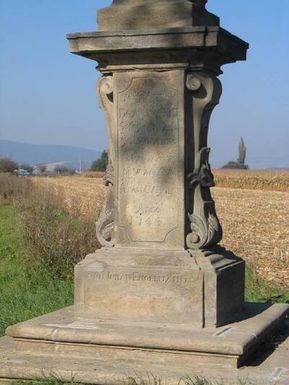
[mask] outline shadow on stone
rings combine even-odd
[[[262,364],[266,362],[267,358],[268,360],[280,346],[283,343],[289,338],[289,323],[287,323],[273,334],[269,336],[267,340],[262,343],[259,347],[243,364],[244,366],[249,367],[258,367]]]

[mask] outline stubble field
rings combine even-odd
[[[289,282],[289,171],[245,171],[215,170],[216,186],[212,191],[216,204],[217,211],[223,227],[224,233],[222,244],[227,248],[244,257],[251,267],[258,275],[267,280],[288,288]],[[106,189],[99,174],[96,178],[91,177],[77,176],[71,177],[39,178],[33,179],[35,183],[40,183],[61,192],[68,207],[72,209],[73,203],[77,200],[81,215],[97,217],[100,211],[106,195]]]

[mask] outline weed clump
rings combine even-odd
[[[8,173],[0,173],[0,200],[8,202],[17,198],[21,198],[22,199],[27,198],[31,191],[33,186],[30,178],[19,177],[15,175]]]
[[[23,178],[3,173],[0,177],[0,193],[3,200],[12,203],[15,207],[19,215],[19,222],[20,228],[29,251],[29,257],[30,259],[48,269],[56,276],[60,278],[69,278],[73,276],[73,267],[88,254],[95,251],[98,247],[95,232],[95,218],[81,215],[78,202],[75,198],[68,208],[65,203],[65,200],[60,192],[48,186],[42,186],[35,184],[28,178]]]

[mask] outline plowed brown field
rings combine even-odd
[[[224,231],[223,245],[246,259],[262,277],[270,281],[289,287],[289,172],[262,172],[248,171],[244,172],[216,171],[216,178],[217,184],[223,187],[217,187],[212,190],[216,204],[218,215],[222,223]],[[83,215],[91,215],[97,217],[106,195],[106,188],[102,185],[102,178],[68,177],[59,177],[55,178],[34,178],[35,183],[41,183],[62,192],[63,196],[68,207],[73,207],[76,201]]]

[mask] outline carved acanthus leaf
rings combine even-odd
[[[208,188],[216,186],[215,185],[214,178],[209,162],[209,157],[210,149],[206,147],[205,147],[200,150],[201,156],[200,154],[201,160],[201,164],[199,168],[191,173],[189,173],[187,177],[189,184],[191,188],[195,187],[197,185],[201,185],[199,186]]]
[[[114,239],[114,206],[112,190],[112,186],[111,187],[107,199],[103,207],[97,222],[96,225],[96,230],[97,238],[99,242],[102,246],[111,247],[115,246]]]
[[[214,245],[219,242],[221,237],[222,231],[219,221],[215,213],[214,202],[204,202],[204,215],[189,214],[189,218],[191,225],[191,232],[187,236],[187,246],[191,249],[203,249]]]

